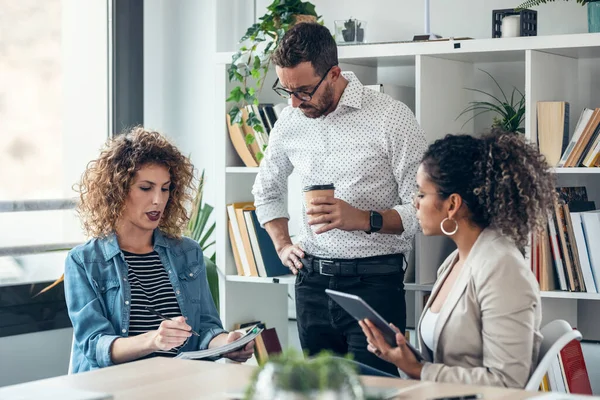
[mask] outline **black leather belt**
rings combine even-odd
[[[373,275],[385,275],[403,272],[404,258],[403,254],[388,255],[354,259],[326,259],[313,256],[307,255],[301,260],[304,267],[307,271],[314,272],[327,276],[350,276]]]

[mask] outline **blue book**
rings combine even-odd
[[[264,277],[271,277],[291,274],[289,268],[283,265],[275,249],[273,242],[265,229],[261,227],[256,215],[255,210],[244,210],[244,218],[245,218],[251,245],[255,260],[259,276]]]

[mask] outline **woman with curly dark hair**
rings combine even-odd
[[[71,357],[71,370],[75,373],[154,356],[172,357],[181,352],[221,346],[238,338],[241,332],[227,333],[222,326],[209,289],[203,255],[198,243],[181,235],[188,221],[186,206],[190,200],[193,188],[193,165],[171,143],[158,133],[138,127],[111,140],[98,158],[89,164],[78,187],[80,194],[79,212],[84,229],[92,239],[69,252],[65,268],[65,296],[74,331],[74,339]],[[245,348],[228,354],[228,358],[245,362],[253,353],[253,343],[249,343]],[[151,309],[165,316],[165,320],[154,314]]]
[[[424,235],[447,235],[458,247],[438,269],[438,276],[417,327],[420,347],[425,360],[420,363],[407,347],[405,339],[400,333],[396,335],[397,348],[389,346],[371,321],[360,322],[372,352],[395,365],[409,377],[421,380],[523,388],[536,366],[540,344],[541,302],[538,284],[523,256],[530,232],[544,228],[555,197],[555,182],[544,157],[521,137],[513,133],[493,132],[480,138],[464,135],[449,135],[429,145],[417,173],[418,190],[414,199],[418,217]]]

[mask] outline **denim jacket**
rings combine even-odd
[[[65,295],[69,316],[73,324],[74,334],[71,358],[72,373],[81,372],[113,365],[111,358],[111,345],[115,339],[128,336],[130,313],[131,291],[128,279],[128,267],[117,241],[116,235],[112,234],[105,238],[95,238],[71,250],[67,256],[65,268]],[[157,228],[153,235],[154,249],[158,254],[168,274],[183,316],[187,317],[187,322],[200,336],[191,336],[181,348],[179,352],[206,349],[213,338],[224,331],[209,289],[202,250],[197,243],[188,238],[172,239],[165,236]]]

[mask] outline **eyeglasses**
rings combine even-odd
[[[313,95],[314,95],[322,83],[328,75],[329,71],[336,65],[332,65],[326,72],[318,83],[311,92],[299,91],[291,91],[281,87],[276,87],[279,82],[279,77],[275,82],[271,88],[280,96],[284,98],[289,99],[293,95],[300,100],[305,102],[312,100]]]

